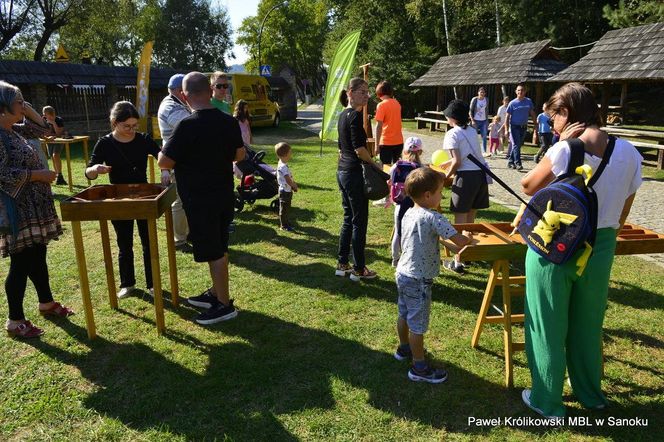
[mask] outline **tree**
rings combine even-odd
[[[664,21],[664,3],[660,0],[620,0],[618,6],[605,5],[603,9],[603,14],[613,28],[623,28]]]
[[[261,40],[261,63],[277,67],[287,65],[294,70],[298,78],[315,80],[322,76],[322,52],[329,26],[328,8],[324,0],[292,0],[285,6],[278,7],[272,11],[264,25]],[[268,12],[275,6],[281,4],[282,0],[262,0],[258,8],[256,16],[246,18],[239,29],[237,43],[246,47],[252,58],[244,65],[249,72],[258,72],[258,42],[260,25]]]
[[[158,0],[133,1],[129,0],[87,0],[84,5],[85,9],[60,30],[61,41],[73,59],[78,59],[83,52],[89,52],[95,63],[104,64],[133,66],[137,64],[141,49],[146,41],[154,40],[161,15],[160,5]]]
[[[0,51],[2,51],[9,43],[24,27],[27,21],[29,12],[35,0],[11,0],[0,2]]]
[[[37,0],[37,4],[41,13],[41,18],[43,27],[40,38],[37,44],[33,60],[38,61],[42,60],[45,48],[53,34],[69,22],[75,14],[80,13],[83,5],[83,0]]]
[[[162,10],[161,18],[156,27],[156,35],[154,51],[154,55],[158,64],[181,69],[209,71],[220,69],[226,69],[225,55],[229,54],[233,58],[230,20],[224,7],[213,11],[205,0],[166,0]]]

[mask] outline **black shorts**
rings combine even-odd
[[[380,154],[379,152],[380,161],[384,164],[394,164],[401,159],[403,148],[403,143],[398,145],[380,145]]]
[[[208,262],[217,260],[221,258],[228,252],[229,234],[229,225],[233,221],[234,213],[232,206],[228,207],[220,205],[206,204],[208,205],[190,205],[184,207],[190,231],[189,236],[190,242],[192,243],[194,259],[197,262]]]
[[[452,193],[450,205],[451,212],[456,213],[464,213],[468,212],[472,209],[483,209],[489,207],[489,197],[488,186],[485,173],[480,170],[473,170],[469,171],[457,171],[452,187]]]

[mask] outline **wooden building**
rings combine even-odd
[[[109,114],[110,109],[115,102],[120,100],[135,101],[136,89],[137,67],[119,67],[84,64],[39,62],[31,61],[0,61],[0,79],[15,85],[21,89],[25,99],[33,105],[39,113],[44,105],[51,105],[64,120],[68,131],[73,134],[90,134],[94,137],[110,131]],[[167,84],[170,77],[179,71],[172,69],[151,68],[150,77],[149,114],[156,115],[160,101],[167,95]]]
[[[528,94],[534,101],[536,106],[540,106],[553,90],[555,86],[545,82],[550,78],[568,66],[560,60],[556,51],[550,47],[550,40],[533,42],[462,54],[440,57],[434,65],[424,75],[413,82],[410,87],[435,87],[437,91],[436,96],[437,110],[444,108],[449,101],[455,97],[452,89],[456,88],[459,98],[468,101],[476,95],[478,87],[484,86],[487,91],[490,112],[492,115],[502,102],[503,92],[501,87],[504,86],[508,97],[514,98],[515,84],[525,83],[528,88]]]
[[[560,82],[579,81],[594,89],[600,99],[603,118],[610,116],[609,123],[615,115],[621,120],[625,117],[629,117],[630,122],[648,124],[661,123],[664,114],[661,110],[661,103],[664,98],[664,22],[609,31],[595,44],[588,54],[572,65],[552,77],[549,81]],[[634,93],[628,98],[628,86]]]

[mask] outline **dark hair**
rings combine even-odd
[[[596,101],[590,89],[579,83],[574,82],[566,84],[559,88],[546,103],[548,113],[552,115],[557,114],[563,107],[568,113],[568,123],[574,123],[579,122],[588,126],[593,125],[602,126],[602,118]]]
[[[428,167],[420,167],[409,173],[404,183],[406,195],[414,199],[421,197],[426,191],[434,192],[443,184],[445,177],[444,173],[437,172]]]
[[[291,149],[291,147],[288,143],[284,142],[280,142],[275,145],[275,152],[277,156],[281,158],[288,154],[288,153]]]
[[[380,97],[381,96],[386,95],[390,97],[394,97],[394,91],[392,86],[391,83],[386,80],[382,80],[376,87],[376,95]]]
[[[248,108],[245,112],[244,107],[248,106],[248,102],[242,99],[241,99],[236,102],[233,115],[236,119],[240,121],[244,121],[249,119],[249,112]]]
[[[127,101],[119,101],[114,104],[110,112],[110,118],[111,126],[115,125],[114,124],[126,121],[131,118],[139,119],[140,118],[139,114],[137,110],[131,102]]]
[[[348,106],[349,100],[347,91],[355,91],[360,87],[364,85],[368,85],[364,79],[357,77],[353,77],[349,82],[347,89],[342,90],[340,94],[339,99],[343,107]]]
[[[478,94],[480,90],[481,91],[484,91],[486,95],[486,91],[485,87],[481,86],[478,89]]]
[[[518,83],[515,88],[516,90],[516,88],[521,87],[525,90],[527,90],[527,88],[525,84],[523,83]]]

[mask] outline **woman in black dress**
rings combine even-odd
[[[108,173],[112,184],[128,184],[147,183],[147,167],[148,155],[152,155],[156,160],[160,150],[156,143],[146,134],[137,132],[139,117],[138,111],[129,101],[116,102],[111,110],[110,117],[112,132],[100,138],[96,144],[91,158],[85,172],[87,178],[93,180],[100,174]],[[116,233],[119,252],[118,256],[120,277],[121,282],[118,297],[123,298],[129,296],[134,289],[135,285],[133,242],[134,220],[113,220],[112,224]],[[150,258],[148,229],[146,220],[136,220],[142,247],[146,281],[146,286],[152,294],[152,276]],[[167,171],[162,171],[162,182],[168,183]]]

